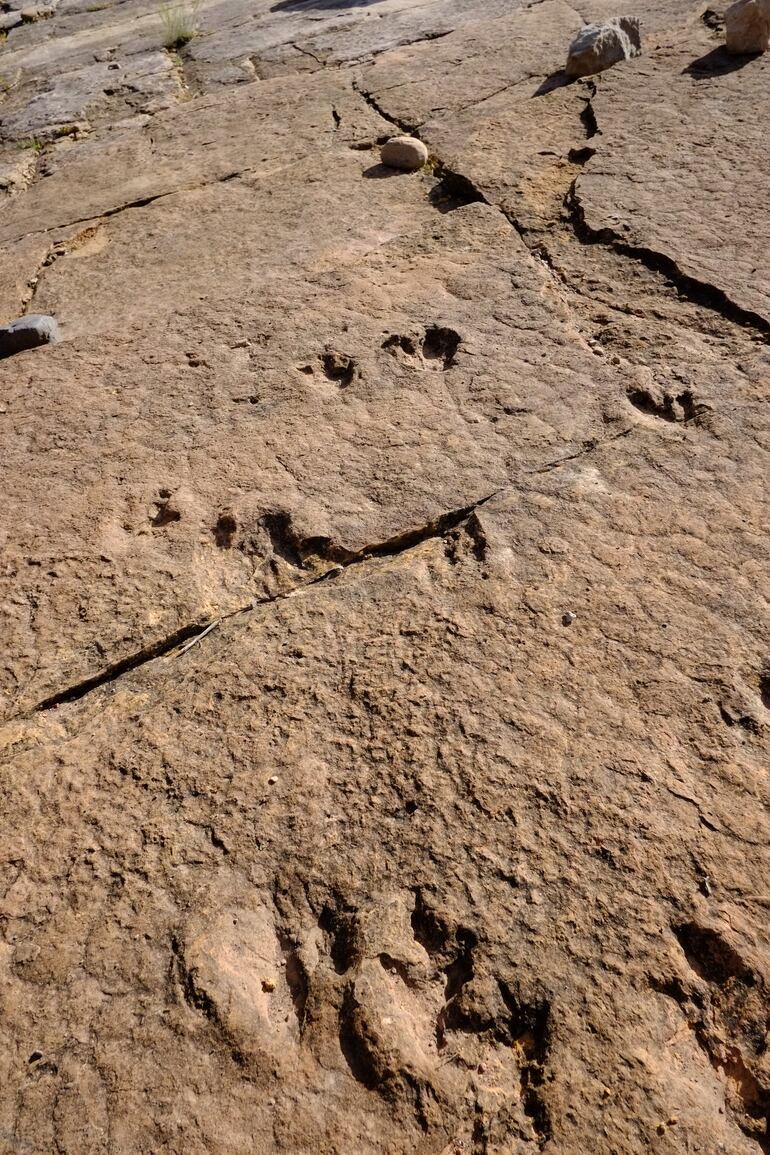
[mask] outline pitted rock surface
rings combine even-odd
[[[614,3],[361,0],[203,1],[191,41],[171,52],[153,0],[61,0],[36,9],[6,4],[0,111],[0,325],[53,317],[61,339],[0,359],[2,848],[0,852],[0,1150],[78,1155],[407,1155],[761,1154],[770,1150],[768,808],[770,676],[767,527],[770,219],[765,188],[768,57],[728,54],[723,13],[680,0],[640,0],[644,55],[569,83],[565,54],[582,27],[617,16]],[[407,176],[379,162],[382,144],[407,133],[420,139],[430,161]]]

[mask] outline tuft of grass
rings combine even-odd
[[[164,47],[171,52],[182,47],[195,37],[198,30],[198,16],[202,0],[192,0],[188,3],[180,3],[175,5],[165,4],[161,5],[159,12],[164,31]]]
[[[18,147],[21,149],[30,149],[38,153],[42,152],[44,146],[42,141],[34,137],[27,140],[20,142]]]

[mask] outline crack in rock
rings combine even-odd
[[[181,656],[223,622],[260,608],[292,597],[339,575],[349,568],[377,559],[398,556],[414,549],[428,540],[443,538],[475,516],[476,511],[515,485],[511,482],[465,506],[441,514],[418,527],[404,531],[380,542],[367,545],[357,551],[350,551],[324,537],[299,538],[287,516],[278,521],[281,549],[293,558],[298,569],[310,560],[328,563],[327,568],[288,590],[264,598],[252,599],[245,605],[222,615],[182,626],[166,637],[107,667],[97,673],[45,698],[23,714],[13,716],[6,721],[13,721],[75,701],[137,669],[161,657]],[[631,434],[636,426],[629,426],[610,437],[589,443],[575,453],[526,472],[533,474],[550,472]]]
[[[673,258],[656,250],[642,246],[630,244],[610,228],[594,229],[587,223],[585,212],[578,195],[576,178],[569,191],[565,203],[576,238],[584,245],[601,244],[630,259],[638,261],[651,271],[665,276],[671,281],[681,296],[695,304],[718,313],[724,318],[744,328],[752,329],[766,340],[770,335],[770,323],[758,313],[745,309],[732,300],[723,290],[708,282],[702,281],[686,273]]]
[[[242,615],[262,606],[282,601],[338,575],[346,569],[373,559],[396,556],[409,551],[428,540],[445,536],[503,490],[498,489],[468,505],[442,514],[422,525],[356,551],[349,551],[325,538],[312,538],[307,542],[293,541],[293,549],[300,565],[311,556],[332,564],[321,573],[287,591],[264,598],[253,599],[247,604],[221,616],[185,625],[164,638],[115,663],[109,665],[99,672],[43,699],[24,716],[51,709],[81,699],[93,691],[117,680],[124,675],[161,657],[182,655],[197,641],[210,633],[221,622]]]
[[[418,126],[396,118],[385,111],[371,92],[361,88],[358,81],[354,79],[353,84],[353,89],[377,115],[395,127],[399,129],[400,132],[409,134],[419,139]]]

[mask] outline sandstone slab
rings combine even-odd
[[[719,15],[676,0],[639,0],[646,55],[568,85],[563,54],[583,23],[610,19],[615,0],[534,4],[385,0],[331,6],[323,0],[212,0],[200,8],[201,33],[175,57],[161,53],[162,24],[152,0],[100,4],[63,0],[51,16],[12,28],[5,46],[0,223],[0,319],[55,314],[63,340],[0,362],[0,605],[3,645],[0,667],[0,1147],[71,1154],[470,1155],[758,1154],[770,1135],[768,871],[768,378],[764,143],[766,59],[727,55]],[[417,128],[433,162],[407,178],[377,162],[385,139]],[[57,137],[65,106],[83,127]]]
[[[770,295],[762,257],[770,245],[767,217],[762,207],[763,187],[755,160],[762,133],[758,120],[733,122],[726,110],[737,100],[757,99],[766,81],[767,63],[760,57],[741,70],[695,75],[691,52],[679,51],[675,70],[640,58],[624,68],[622,79],[609,72],[592,105],[601,134],[593,140],[596,152],[580,175],[575,188],[576,203],[590,234],[616,237],[619,243],[656,253],[699,282],[723,294],[741,311],[758,316],[765,325],[770,321]],[[690,150],[684,143],[693,122],[698,125],[700,147]],[[666,158],[675,154],[683,158],[675,170]],[[632,106],[638,109],[632,130],[627,114]],[[710,212],[701,212],[704,193],[708,197]],[[749,217],[756,222],[750,233],[744,227]]]
[[[15,774],[5,777],[5,812],[14,815],[13,868],[2,906],[9,936],[4,1023],[56,1066],[32,1098],[6,1050],[6,1086],[20,1089],[11,1123],[39,1142],[72,1126],[51,1107],[63,1080],[82,1089],[82,1114],[95,1127],[101,1101],[53,1024],[87,1024],[97,1039],[99,1070],[117,1091],[106,1110],[112,1133],[123,1133],[137,1114],[143,1143],[169,1143],[166,1120],[155,1107],[159,1079],[179,1137],[202,1130],[207,1147],[227,1152],[254,1135],[267,1151],[282,1150],[295,1128],[315,1142],[396,1153],[466,1141],[482,1101],[488,1135],[502,1143],[516,1133],[525,1152],[549,1144],[578,1153],[600,1131],[618,1151],[637,1151],[668,1120],[674,1150],[680,1137],[750,1155],[762,1133],[755,1106],[709,1056],[727,1046],[762,1087],[765,1079],[760,1046],[767,939],[761,892],[765,870],[762,673],[765,612],[753,578],[764,554],[752,513],[761,470],[724,468],[740,448],[729,438],[719,459],[697,438],[682,440],[641,424],[630,437],[509,489],[450,532],[388,559],[376,559],[224,626],[184,657],[161,660],[45,717],[6,729]],[[184,1100],[191,1078],[211,1109],[193,1124]],[[66,856],[54,814],[67,813]],[[581,610],[569,630],[561,624],[565,605]],[[724,721],[723,713],[755,720],[756,729]],[[92,818],[97,797],[105,803],[96,832]],[[696,495],[687,485],[693,470],[703,479]],[[416,1120],[415,1085],[426,1105]],[[696,1032],[701,999],[710,1011]],[[130,1007],[143,1006],[141,1033]],[[45,781],[48,809],[35,803]]]
[[[410,231],[420,210],[426,222],[405,247],[388,214],[399,180],[366,180],[359,158],[340,178],[358,180],[368,216],[352,203],[350,218],[328,216],[325,183],[317,209],[332,231],[283,222],[301,238],[314,234],[320,243],[314,269],[302,238],[292,275],[280,223],[271,238],[282,255],[282,274],[257,287],[245,267],[233,297],[200,301],[200,244],[129,273],[136,234],[165,228],[166,201],[119,220],[90,256],[61,256],[38,286],[35,307],[56,308],[66,338],[40,378],[21,362],[3,386],[9,408],[2,429],[14,467],[45,454],[51,465],[38,479],[48,492],[44,529],[35,527],[38,500],[26,484],[14,492],[15,545],[6,556],[9,607],[19,645],[6,686],[12,713],[168,638],[185,625],[240,608],[298,571],[377,546],[491,492],[520,470],[537,468],[623,428],[622,385],[573,330],[562,305],[504,218],[485,205],[472,205],[443,216],[428,203],[428,188],[414,187]],[[249,220],[257,222],[264,243],[264,216],[254,217],[255,187],[228,184],[233,213],[219,217],[223,229],[250,244]],[[102,286],[115,283],[115,268],[122,268],[125,305],[114,310]],[[210,214],[214,201],[198,197],[181,205],[183,220]],[[42,419],[53,396],[68,393],[67,418]],[[45,629],[53,644],[43,665],[34,657],[36,631]],[[156,280],[166,297],[160,313],[141,296]],[[133,592],[147,579],[155,591],[152,604],[139,605]],[[87,326],[74,315],[74,300],[90,301]],[[77,453],[78,470],[61,470],[58,459]],[[80,446],[84,424],[92,431],[86,458]],[[176,287],[168,278],[169,259],[180,269]],[[299,318],[291,334],[284,329],[287,312]],[[115,348],[109,360],[104,354],[107,331]],[[510,298],[511,281],[520,285],[521,297]],[[39,393],[34,419],[29,389]],[[149,372],[147,391],[134,383]],[[541,413],[535,398],[550,397]]]

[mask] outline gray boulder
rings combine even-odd
[[[606,70],[618,62],[639,55],[641,51],[641,38],[638,18],[627,16],[619,16],[600,23],[590,24],[583,28],[570,45],[566,67],[566,74],[571,77],[587,76]]]
[[[47,344],[57,343],[61,338],[57,322],[52,316],[32,314],[20,318],[4,326],[0,326],[0,358],[7,357],[24,350]]]
[[[737,0],[725,12],[726,51],[736,55],[761,53],[767,50],[770,43],[770,0]]]

